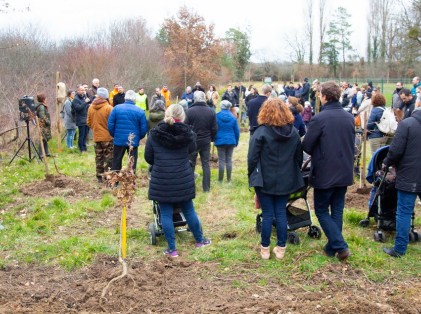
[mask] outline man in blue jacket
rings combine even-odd
[[[108,120],[108,129],[110,134],[114,139],[114,150],[112,166],[112,170],[119,171],[122,167],[122,160],[126,151],[129,151],[129,135],[134,134],[131,145],[133,147],[129,156],[133,156],[133,169],[135,172],[137,162],[138,152],[138,148],[140,140],[145,137],[148,127],[145,112],[135,105],[136,97],[136,93],[132,90],[128,90],[125,95],[125,102],[122,104],[114,107]]]
[[[339,102],[340,94],[340,88],[335,82],[331,81],[321,84],[321,102],[324,109],[312,118],[302,144],[305,152],[312,156],[309,182],[314,188],[314,206],[316,215],[328,241],[324,248],[326,255],[335,256],[340,260],[345,260],[350,254],[347,244],[342,236],[343,213],[347,186],[353,185],[353,173],[355,129],[353,116],[344,110]]]

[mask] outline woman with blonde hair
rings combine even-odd
[[[173,209],[176,204],[180,207],[187,221],[189,227],[195,239],[197,248],[209,245],[211,241],[203,237],[201,225],[194,208],[193,201],[195,197],[195,191],[194,172],[189,160],[189,155],[196,150],[196,135],[192,130],[190,126],[184,123],[185,115],[184,110],[180,104],[173,104],[168,107],[166,111],[164,120],[158,124],[155,128],[151,129],[147,140],[144,155],[145,159],[152,167],[148,196],[150,200],[157,201],[161,210],[162,227],[168,244],[168,249],[164,250],[164,254],[171,257],[178,257],[175,241],[175,234],[173,220]]]
[[[270,241],[273,218],[276,218],[277,243],[273,250],[277,259],[282,259],[285,255],[287,235],[287,226],[286,205],[290,194],[295,192],[305,185],[300,172],[303,156],[299,133],[293,126],[294,118],[287,105],[278,98],[270,98],[262,104],[258,117],[258,125],[250,141],[248,156],[248,166],[249,186],[254,188],[262,209],[262,226],[260,255],[264,259],[270,259]]]

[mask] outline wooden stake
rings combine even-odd
[[[364,122],[363,141],[363,152],[362,169],[361,174],[364,188],[365,186],[366,188],[366,178],[365,180],[366,174],[366,154],[367,136],[367,121],[368,123],[367,111],[365,111],[364,114]]]
[[[56,74],[56,116],[57,134],[57,152],[61,152],[62,151],[61,142],[61,135],[60,116],[60,106],[61,102],[59,102],[58,95],[58,86],[57,86],[60,80],[60,72],[57,71]]]
[[[121,219],[121,258],[124,259],[126,258],[127,246],[126,227],[126,205],[124,205]]]

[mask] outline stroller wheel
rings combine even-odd
[[[386,238],[383,232],[379,231],[376,231],[374,234],[374,240],[377,242],[385,242]]]
[[[415,242],[420,241],[420,237],[417,231],[410,231],[409,234],[409,242]]]
[[[369,219],[367,218],[362,220],[361,220],[358,225],[361,227],[365,228],[368,227],[369,223]]]
[[[151,245],[155,245],[157,244],[157,240],[156,235],[155,227],[154,223],[150,223],[149,225],[150,241]]]
[[[320,239],[322,235],[322,233],[321,229],[317,226],[312,225],[312,226],[309,227],[308,236],[315,239]]]
[[[300,243],[300,239],[297,233],[293,231],[288,233],[288,242],[291,244],[295,244],[295,245]]]

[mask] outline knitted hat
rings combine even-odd
[[[232,107],[232,103],[227,100],[222,100],[220,104],[221,110],[226,109],[230,109]]]
[[[133,101],[133,103],[136,99],[136,93],[132,90],[128,90],[125,94],[125,100]]]
[[[109,97],[109,93],[107,89],[103,87],[101,87],[97,89],[97,96],[103,98],[103,99],[107,99]]]

